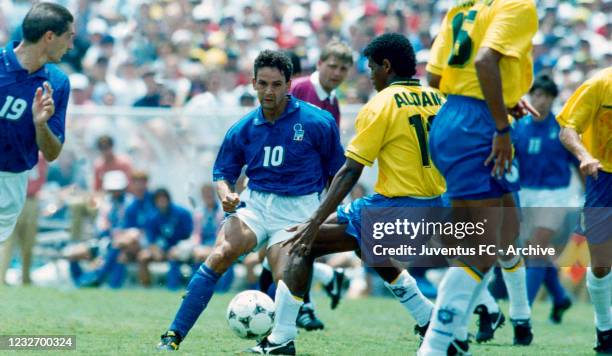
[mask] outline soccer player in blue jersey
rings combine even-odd
[[[371,254],[371,236],[362,225],[362,215],[372,208],[419,208],[426,210],[442,207],[441,195],[445,188],[444,179],[430,160],[427,147],[427,124],[438,111],[444,101],[440,91],[420,85],[419,80],[413,78],[416,72],[415,55],[409,40],[401,34],[389,33],[376,37],[364,50],[371,73],[371,79],[378,93],[361,109],[355,121],[355,135],[347,147],[346,162],[337,173],[323,202],[306,221],[293,229],[297,235],[282,245],[292,245],[289,267],[278,285],[275,299],[276,307],[275,324],[272,333],[246,352],[258,354],[273,354],[296,355],[294,338],[298,335],[295,320],[312,273],[312,260],[320,256],[337,252],[364,250],[364,254]],[[425,335],[434,305],[419,290],[416,281],[405,269],[396,267],[386,255],[373,266],[397,300],[407,309],[417,322],[415,330],[418,334]],[[365,166],[372,166],[375,160],[379,163],[378,177],[375,187],[376,194],[363,197],[343,206],[338,206],[358,181]]]
[[[330,179],[344,163],[344,157],[337,127],[333,118],[328,112],[288,95],[291,82],[292,66],[290,59],[280,52],[264,50],[255,58],[253,85],[261,105],[241,119],[229,129],[222,144],[213,169],[213,176],[224,211],[229,214],[218,236],[213,251],[191,279],[181,305],[167,332],[162,335],[158,349],[176,350],[210,300],[219,277],[241,256],[258,248],[267,248],[267,258],[276,281],[280,279],[288,254],[288,247],[282,248],[279,243],[288,239],[293,234],[285,230],[307,219],[319,205],[319,195]],[[249,179],[247,188],[240,196],[236,193],[235,184],[244,166]]]
[[[528,209],[523,210],[523,221],[529,230],[529,244],[546,247],[550,245],[553,236],[563,223],[567,212],[566,207],[571,199],[569,187],[571,176],[571,167],[576,161],[569,151],[563,146],[558,137],[560,128],[551,110],[554,100],[558,94],[558,88],[552,79],[545,74],[536,78],[530,92],[531,103],[540,114],[540,118],[530,115],[516,122],[514,133],[515,154],[519,165],[521,191],[519,193],[521,206]],[[558,271],[550,257],[532,257],[528,259],[527,276],[528,301],[532,304],[542,284],[544,284],[552,297],[553,304],[550,319],[553,323],[560,323],[564,312],[571,306],[571,301],[559,280]]]
[[[10,236],[25,202],[28,171],[38,163],[38,151],[40,150],[47,161],[55,160],[60,153],[64,140],[65,118],[70,88],[68,77],[53,63],[58,63],[66,52],[72,48],[74,34],[73,17],[67,9],[59,5],[50,3],[38,3],[29,10],[22,23],[23,41],[10,43],[0,53],[0,243]]]

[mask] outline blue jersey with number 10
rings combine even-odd
[[[68,77],[53,64],[47,64],[37,71],[30,74],[21,66],[14,52],[14,47],[19,43],[13,42],[0,52],[0,171],[18,173],[31,169],[38,161],[38,149],[31,107],[37,87],[42,87],[45,81],[49,82],[53,90],[53,97],[55,104],[55,114],[48,120],[47,125],[55,136],[63,143],[64,137],[66,108],[70,91]]]
[[[243,167],[247,166],[246,175],[249,179],[248,186],[251,190],[291,196],[304,195],[322,191],[330,176],[334,176],[345,160],[336,124],[331,114],[312,105],[290,96],[284,113],[273,123],[266,121],[261,107],[249,113],[228,130],[217,157],[213,172],[213,181],[226,180],[233,184],[238,178]]]

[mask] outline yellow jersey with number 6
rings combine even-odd
[[[426,70],[431,73],[441,76],[440,89],[443,93],[466,96],[480,99],[484,99],[475,69],[474,60],[479,49],[484,47],[492,49],[504,55],[499,63],[502,82],[504,101],[507,107],[513,107],[529,89],[533,81],[532,40],[538,29],[538,19],[534,0],[487,0],[473,1],[461,1],[449,10],[442,23],[440,31],[433,44]]]
[[[346,149],[345,156],[369,167],[378,159],[378,176],[374,189],[378,193],[386,197],[402,197],[431,198],[442,194],[446,188],[444,179],[431,160],[428,147],[428,134],[430,125],[436,114],[444,102],[444,97],[438,90],[420,86],[419,81],[413,79],[405,81],[397,81],[375,95],[360,111],[355,122],[355,134]]]

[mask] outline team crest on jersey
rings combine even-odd
[[[304,137],[304,131],[302,126],[300,123],[296,123],[293,128],[294,130],[294,135],[293,140],[296,141],[303,141]]]
[[[454,310],[446,308],[442,308],[438,311],[437,316],[438,320],[443,324],[446,325],[452,322],[456,313],[455,312]]]

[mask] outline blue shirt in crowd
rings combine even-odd
[[[154,244],[160,247],[163,251],[167,251],[174,246],[180,241],[189,238],[193,230],[193,221],[191,213],[187,209],[171,203],[166,214],[162,213],[158,210],[153,214],[148,224],[147,233],[147,239],[150,244]]]

